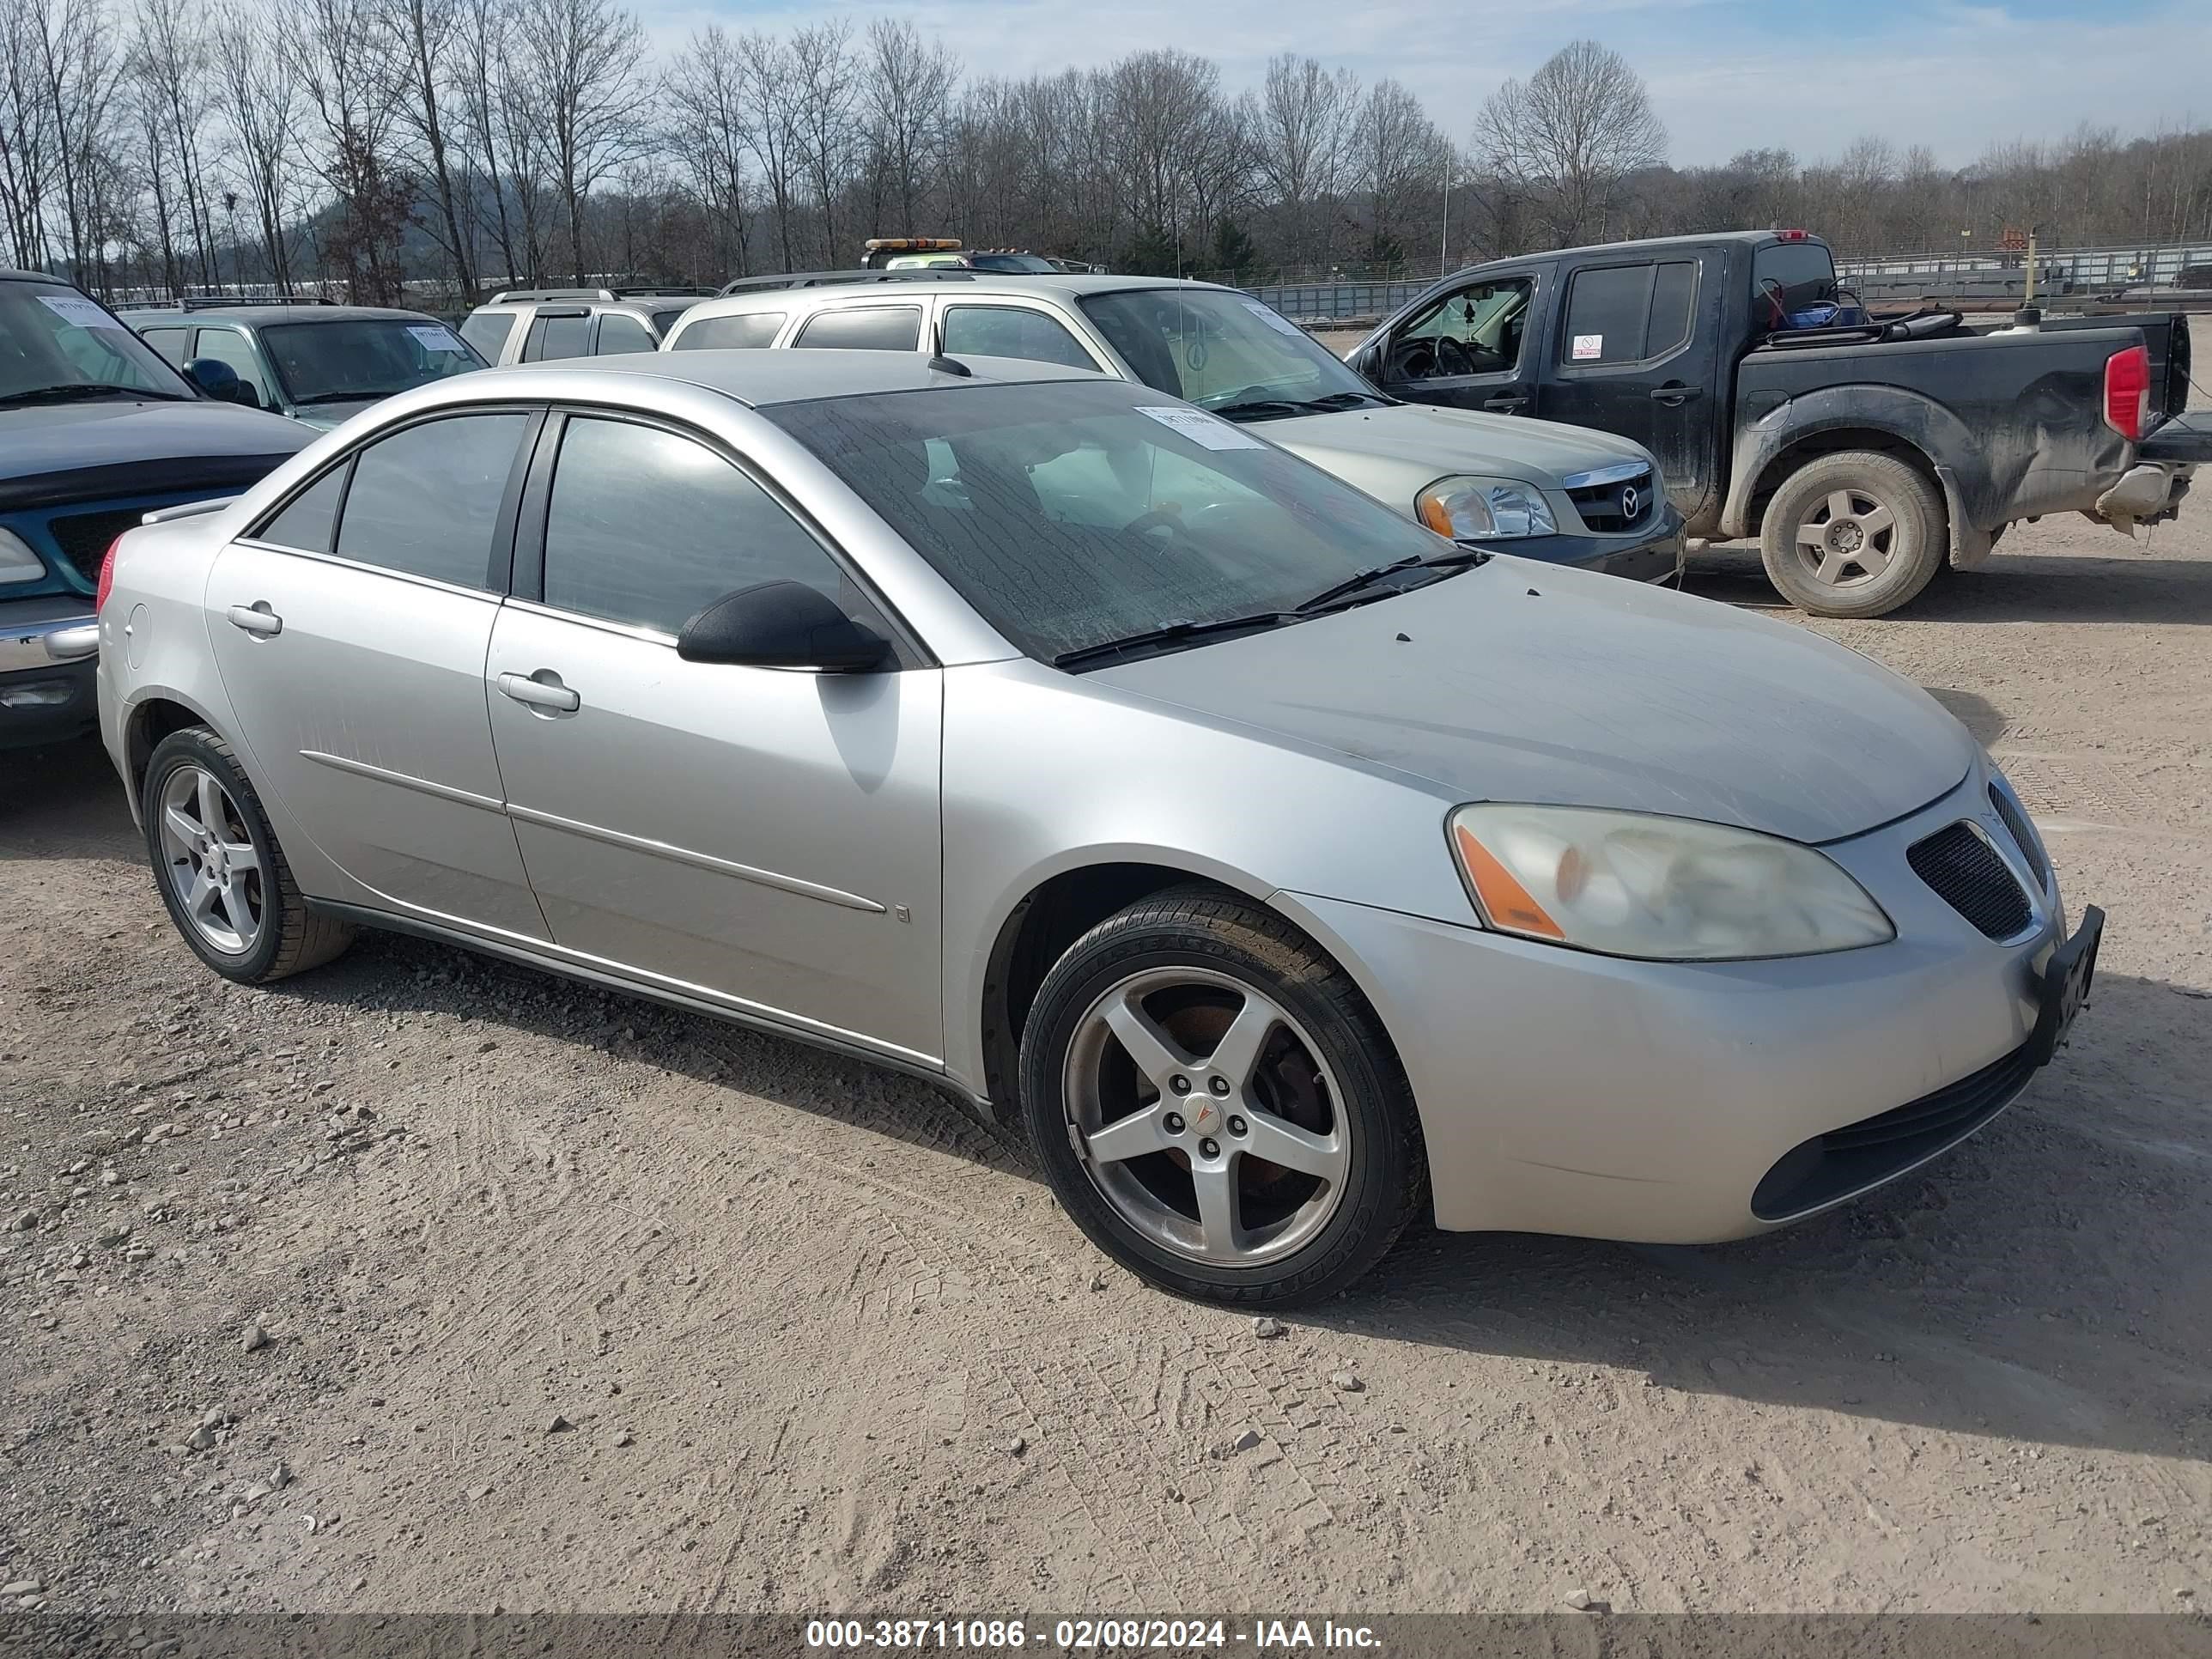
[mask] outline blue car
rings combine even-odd
[[[95,597],[107,548],[149,512],[238,493],[314,438],[312,429],[283,417],[212,400],[188,382],[103,306],[71,284],[47,275],[0,270],[0,750],[69,740],[94,727]]]

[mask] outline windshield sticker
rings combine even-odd
[[[1245,308],[1270,327],[1281,333],[1295,337],[1304,337],[1304,332],[1299,326],[1273,308],[1259,301],[1248,300],[1243,302]]]
[[[1572,337],[1571,357],[1577,361],[1599,359],[1602,355],[1602,344],[1603,337],[1601,334],[1577,334]]]
[[[1264,447],[1261,441],[1218,417],[1196,408],[1176,406],[1136,406],[1135,411],[1212,450],[1259,449]]]
[[[78,327],[123,330],[125,325],[95,302],[85,298],[67,295],[58,296],[41,295],[40,298],[42,303],[64,321]]]
[[[428,351],[449,353],[465,353],[465,349],[459,339],[441,325],[409,325],[406,331]]]

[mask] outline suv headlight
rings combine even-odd
[[[1892,921],[1858,883],[1824,854],[1798,842],[1696,820],[1589,808],[1482,804],[1459,807],[1448,820],[1452,848],[1484,921],[1497,931],[1617,956],[1652,960],[1722,961],[1819,954],[1884,942],[1896,937]]]
[[[1540,489],[1530,483],[1498,478],[1458,475],[1441,479],[1425,488],[1415,499],[1416,516],[1422,524],[1436,532],[1454,540],[1503,538],[1553,533],[1557,529],[1553,514]]]
[[[43,562],[34,550],[13,532],[0,528],[0,585],[40,580],[46,573]]]

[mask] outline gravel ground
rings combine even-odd
[[[199,969],[163,920],[117,786],[95,749],[0,758],[0,1595],[56,1609],[848,1610],[1549,1609],[1579,1594],[1620,1610],[2187,1609],[2212,1604],[2212,499],[2145,547],[2076,520],[2015,532],[1987,572],[1948,577],[1904,616],[1826,630],[1926,684],[1996,749],[2046,825],[2069,896],[2111,913],[2095,1006],[2016,1109],[1930,1171],[1794,1231],[1713,1249],[1634,1248],[1515,1236],[1411,1237],[1367,1284],[1277,1334],[1146,1291],[1090,1250],[1017,1154],[927,1088],[857,1064],[410,939],[370,935],[333,967],[266,991],[232,988]],[[1776,605],[1747,553],[1703,560],[1692,588],[1736,605]]]

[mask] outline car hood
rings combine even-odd
[[[212,401],[115,400],[0,410],[0,508],[58,504],[114,494],[141,495],[210,485],[228,489],[253,481],[314,439],[313,431],[282,416]]]
[[[1651,464],[1648,452],[1631,440],[1593,429],[1503,415],[1406,404],[1254,422],[1249,429],[1366,489],[1365,479],[1395,473],[1402,476],[1390,480],[1410,513],[1413,495],[1438,477],[1455,473],[1489,474],[1522,479],[1558,490],[1567,475],[1625,461]]]
[[[1871,661],[1812,632],[1661,589],[1519,559],[1501,556],[1464,574],[1333,617],[1095,672],[1088,679],[1432,780],[1455,799],[1607,807],[1707,820],[1813,843],[1851,836],[1909,813],[1956,786],[1973,764],[1977,746],[1963,726],[1922,690]]]

